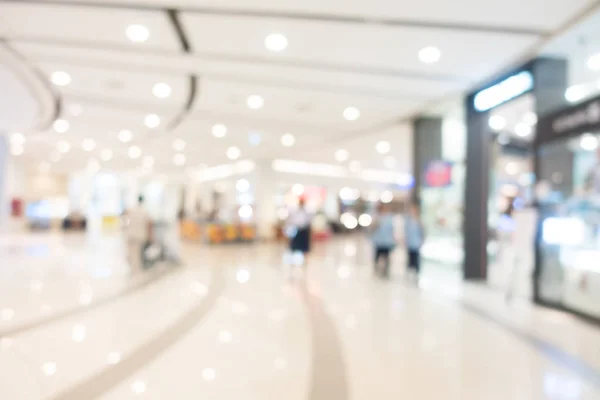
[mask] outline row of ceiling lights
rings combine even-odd
[[[537,125],[537,115],[533,112],[527,112],[523,117],[521,122],[517,123],[514,127],[514,131],[517,136],[525,138],[531,135],[533,131],[533,126]],[[488,123],[491,129],[497,132],[501,132],[506,128],[508,123],[505,117],[498,115],[494,115],[489,118]]]

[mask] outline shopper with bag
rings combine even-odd
[[[397,240],[395,230],[395,220],[394,216],[390,211],[388,205],[381,203],[378,208],[378,213],[371,227],[371,238],[374,248],[374,272],[382,277],[388,278],[390,270],[390,255],[396,246]]]
[[[152,239],[153,235],[152,230],[152,222],[149,214],[143,205],[144,199],[140,196],[136,207],[131,209],[126,212],[127,222],[126,230],[127,242],[127,256],[130,267],[131,274],[138,274],[143,271],[144,259],[144,253]]]

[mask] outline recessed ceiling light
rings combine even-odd
[[[211,381],[215,380],[216,376],[216,372],[214,369],[210,368],[206,368],[202,370],[202,375],[203,379],[207,381]]]
[[[137,381],[132,384],[132,391],[136,394],[143,394],[146,390],[146,383],[142,381]]]
[[[496,131],[500,131],[504,129],[506,127],[507,123],[506,119],[503,117],[498,115],[494,115],[489,118],[488,124],[492,130]]]
[[[250,186],[250,184],[248,180],[244,179],[241,179],[237,181],[236,185],[236,189],[241,192],[245,192],[249,190]]]
[[[68,153],[71,147],[70,143],[66,141],[59,141],[57,144],[57,150],[62,153]]]
[[[295,136],[289,133],[284,133],[286,134],[282,135],[281,140],[282,145],[286,147],[290,147],[294,145],[295,143]]]
[[[139,43],[147,41],[150,35],[149,31],[144,25],[134,24],[127,27],[126,32],[126,36],[133,42]]]
[[[257,95],[252,95],[247,97],[247,105],[250,109],[254,109],[254,110],[262,108],[264,105],[264,100],[261,96]]]
[[[385,203],[389,203],[392,202],[393,198],[394,197],[392,192],[390,191],[384,191],[383,193],[382,191],[380,198],[381,202]]]
[[[390,143],[386,141],[379,141],[376,145],[376,151],[381,154],[388,154],[391,148]]]
[[[172,145],[173,149],[176,151],[180,152],[184,150],[186,146],[186,142],[183,140],[179,138],[177,139],[175,139]]]
[[[96,145],[96,142],[92,139],[87,138],[83,140],[81,145],[84,151],[90,152],[95,149]]]
[[[571,103],[579,101],[585,97],[585,91],[583,87],[578,85],[576,85],[569,87],[565,92],[565,99]]]
[[[118,137],[119,140],[124,143],[127,143],[131,141],[133,137],[133,135],[131,131],[127,129],[124,129],[119,132]]]
[[[159,82],[161,83],[156,83],[153,87],[152,91],[155,97],[163,99],[163,98],[167,98],[171,95],[172,91],[171,87],[167,84],[163,82]]]
[[[397,163],[397,160],[392,156],[386,156],[383,161],[383,162],[385,166],[386,167],[391,169],[396,167]]]
[[[588,151],[593,151],[597,149],[599,144],[598,142],[598,138],[590,133],[583,134],[580,140],[580,145],[583,150]]]
[[[532,127],[529,125],[525,123],[518,123],[515,127],[514,132],[520,137],[526,137],[532,134]]]
[[[344,162],[348,160],[349,156],[349,152],[347,150],[343,149],[340,149],[335,152],[334,156],[337,162]]]
[[[536,125],[538,120],[537,114],[534,112],[528,112],[524,115],[523,119],[524,123],[525,123],[531,126]]]
[[[227,133],[227,128],[225,125],[221,124],[214,124],[212,128],[212,133],[214,137],[220,138],[224,137]]]
[[[587,62],[587,66],[590,70],[595,71],[600,71],[600,52],[596,54],[592,55],[588,58]]]
[[[113,157],[113,153],[111,149],[103,149],[101,152],[100,157],[102,161],[110,161],[112,158]]]
[[[154,114],[147,114],[144,119],[144,123],[148,128],[153,129],[159,126],[160,124],[160,118],[158,115]]]
[[[16,132],[16,133],[11,134],[10,139],[11,146],[12,145],[24,145],[24,144],[26,140],[25,136],[21,133]]]
[[[178,166],[182,166],[185,164],[186,160],[186,159],[185,155],[181,153],[178,153],[173,156],[173,163]]]
[[[143,159],[142,163],[145,168],[150,168],[154,166],[155,161],[153,157],[151,156],[145,156]]]
[[[428,46],[421,49],[418,54],[419,55],[419,59],[424,63],[429,64],[435,63],[439,61],[441,57],[441,52],[437,47],[433,46]]]
[[[269,50],[276,52],[280,52],[286,49],[288,44],[288,40],[283,34],[279,33],[274,33],[267,36],[264,41],[265,47]]]
[[[349,121],[353,121],[357,120],[360,116],[360,110],[354,106],[350,106],[345,109],[343,113],[344,118]]]
[[[240,149],[238,147],[232,146],[227,149],[226,154],[229,159],[234,160],[238,159],[240,157],[241,153]]]
[[[135,146],[130,146],[128,150],[128,156],[133,159],[136,159],[140,157],[142,153],[142,151],[140,147],[133,145]]]
[[[71,78],[69,74],[63,71],[56,71],[52,73],[51,78],[52,83],[58,86],[66,86],[70,84],[71,82]]]
[[[64,133],[68,131],[69,127],[70,126],[68,121],[63,119],[57,119],[53,124],[53,129],[58,133]]]

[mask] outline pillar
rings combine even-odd
[[[413,194],[414,200],[419,200],[421,196],[423,173],[428,163],[434,161],[442,159],[442,123],[443,121],[441,117],[423,117],[413,120],[413,163],[414,185]]]
[[[275,200],[278,190],[275,172],[272,168],[270,161],[258,162],[251,178],[249,179],[255,198],[255,202],[254,213],[257,226],[257,234],[259,239],[268,240],[275,238],[275,230],[274,228],[277,223],[277,210]]]

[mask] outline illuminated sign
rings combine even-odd
[[[523,71],[508,78],[495,85],[481,91],[474,96],[474,108],[478,111],[486,111],[495,107],[507,101],[515,98],[531,90],[534,82],[532,74],[528,71]]]

